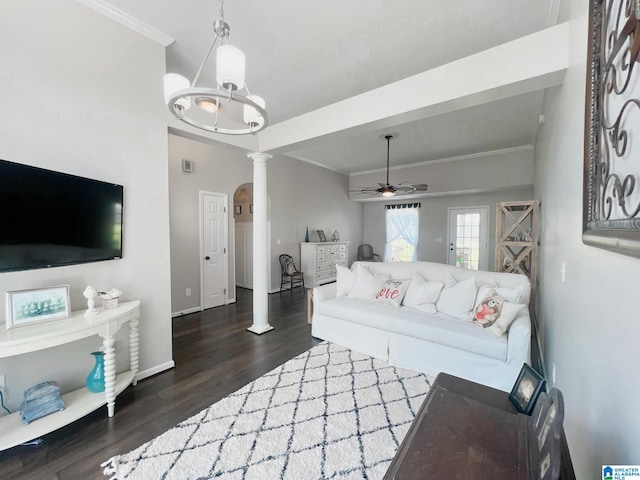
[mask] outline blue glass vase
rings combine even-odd
[[[95,363],[94,367],[87,377],[86,381],[86,385],[89,390],[94,393],[105,392],[104,368],[104,353],[101,351],[91,352],[95,359]]]
[[[309,242],[309,234],[308,227],[306,227],[305,242]]]

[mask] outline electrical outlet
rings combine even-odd
[[[186,295],[187,297],[191,296],[191,288],[186,288]]]

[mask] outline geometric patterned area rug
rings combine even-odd
[[[328,342],[322,342],[252,382],[133,451],[112,458],[103,464],[105,474],[113,480],[198,479],[220,478],[229,479],[378,479],[382,478],[425,397],[433,378],[423,374],[391,366],[387,363]]]

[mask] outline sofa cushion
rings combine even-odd
[[[434,315],[420,312],[404,306],[397,308],[366,300],[346,298],[334,298],[321,302],[314,306],[315,312],[319,315],[337,318],[389,332],[457,348],[482,355],[502,361],[506,361],[507,355],[507,336],[496,337],[472,322],[444,315],[440,313]],[[426,343],[424,348],[429,348]]]
[[[381,289],[383,285],[390,276],[382,274],[373,274],[366,266],[359,265],[355,270],[355,279],[353,287],[348,295],[348,298],[369,300],[374,300],[375,296]]]
[[[336,265],[336,296],[339,297],[348,296],[352,289],[355,282],[355,272],[344,266],[340,265]]]
[[[395,307],[399,307],[405,295],[410,282],[409,280],[387,279],[380,290],[375,297],[376,302],[390,305]]]
[[[468,320],[470,316],[469,314],[473,308],[476,295],[475,280],[473,277],[459,282],[454,283],[447,288],[447,284],[451,284],[452,277],[444,279],[445,286],[441,292],[436,304],[437,311],[451,316],[463,319]]]
[[[403,301],[403,305],[428,313],[438,313],[435,304],[444,285],[442,282],[433,282],[427,281],[416,271],[413,275],[405,296]]]

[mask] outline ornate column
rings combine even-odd
[[[256,152],[248,154],[249,158],[253,159],[254,174],[253,179],[253,299],[253,324],[247,330],[260,335],[274,328],[268,322],[268,264],[269,260],[268,255],[267,190],[267,161],[272,157],[266,153]]]

